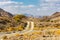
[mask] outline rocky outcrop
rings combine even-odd
[[[60,12],[56,12],[49,17],[51,18],[55,18],[60,16]]]
[[[10,18],[14,16],[10,13],[0,8],[0,17],[10,17]]]

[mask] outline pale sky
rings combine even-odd
[[[30,14],[36,16],[51,15],[56,12],[60,12],[60,0],[0,0],[0,8],[1,8],[13,14]]]

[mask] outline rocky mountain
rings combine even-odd
[[[60,17],[60,12],[56,12],[49,17],[52,18]]]
[[[10,18],[14,16],[10,13],[0,8],[0,17],[10,17]]]
[[[17,26],[23,26],[26,27],[27,24],[26,23],[27,21],[33,21],[35,24],[36,27],[40,27],[40,26],[43,26],[43,24],[45,25],[46,24],[47,25],[47,23],[42,23],[41,25],[40,22],[50,22],[51,19],[55,19],[56,18],[57,20],[60,20],[59,18],[60,18],[60,12],[56,12],[56,13],[54,13],[53,15],[50,16],[43,16],[43,17],[34,17],[32,16],[31,15],[29,16],[29,14],[21,15],[19,14],[19,15],[16,14],[16,15],[13,16],[12,14],[0,8],[0,29],[3,29],[7,27],[17,27]],[[57,17],[57,18],[56,17]],[[58,18],[59,17],[59,18]],[[58,18],[58,19],[57,18]],[[49,25],[50,25],[50,24]]]
[[[10,13],[0,8],[0,28],[2,29],[6,27],[13,26],[15,25],[13,24],[14,22],[12,18],[13,18],[13,15]]]
[[[56,12],[54,13],[50,16],[44,16],[40,19],[43,21],[48,21],[52,19],[58,18],[57,21],[60,17],[60,12]]]

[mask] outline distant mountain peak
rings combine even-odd
[[[12,14],[0,8],[0,16],[10,17],[14,16]]]
[[[56,12],[52,15],[51,16],[52,18],[59,17],[60,16],[60,12]]]
[[[60,12],[56,12],[52,15],[59,15],[60,13]]]
[[[2,7],[1,9],[0,7],[0,12],[3,11]]]
[[[0,10],[3,10],[1,7]]]

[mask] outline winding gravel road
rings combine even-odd
[[[16,31],[15,33],[11,32],[10,33],[4,32],[6,33],[2,32],[0,34],[0,40],[4,35],[5,37],[5,35],[9,37],[14,36],[16,35],[14,34],[22,34],[20,35],[32,32],[34,27],[34,22],[27,22],[28,25],[27,26],[25,29],[26,30],[20,31]],[[30,25],[31,25],[31,26],[30,27]]]

